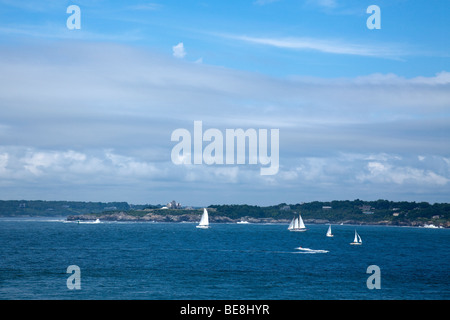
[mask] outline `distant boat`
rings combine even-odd
[[[289,231],[298,232],[302,232],[307,230],[302,219],[301,215],[299,213],[299,217],[294,217],[290,224],[288,228]]]
[[[326,235],[328,237],[332,237],[335,235],[333,235],[331,230],[331,226],[330,224],[327,232]]]
[[[199,225],[195,226],[198,228],[206,229],[209,228],[209,222],[208,213],[206,209],[205,207],[202,215],[201,218]]]
[[[352,243],[349,244],[354,245],[362,245],[362,241],[360,236],[359,235],[356,231],[355,229],[355,235],[354,239]]]
[[[242,221],[237,222],[237,224],[248,224],[249,222],[244,220],[240,220]]]
[[[92,221],[93,220],[83,221],[77,220],[77,224],[99,224],[102,222],[97,218],[96,220]]]

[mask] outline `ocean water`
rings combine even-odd
[[[0,299],[94,299],[221,300],[262,299],[266,300],[335,299],[367,300],[376,299],[450,299],[450,230],[401,227],[332,225],[334,238],[325,237],[328,225],[307,225],[307,232],[289,232],[285,224],[212,224],[210,229],[202,230],[189,223],[71,223],[52,218],[21,219],[1,218],[0,223]],[[71,264],[80,267],[80,289],[69,290],[66,280],[72,275],[66,271]],[[371,264],[379,267],[380,289],[369,289],[366,282],[372,274],[366,271]],[[352,246],[355,228],[363,240],[363,246]]]

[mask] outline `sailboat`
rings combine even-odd
[[[360,236],[359,235],[356,231],[355,229],[355,235],[354,239],[352,243],[349,244],[352,245],[362,245],[362,241]]]
[[[294,217],[290,224],[288,228],[289,231],[300,232],[305,231],[307,230],[302,219],[301,215],[299,213],[299,217]]]
[[[330,224],[327,232],[326,235],[328,237],[332,237],[335,235],[333,235],[331,230],[331,226]]]
[[[206,229],[209,228],[209,222],[208,213],[206,209],[205,207],[202,215],[201,218],[199,225],[195,226],[198,228]]]

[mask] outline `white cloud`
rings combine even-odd
[[[115,174],[120,175],[124,177],[131,177],[135,179],[141,179],[144,177],[153,177],[161,176],[163,172],[161,166],[158,168],[153,164],[146,161],[141,161],[128,156],[119,155],[110,152],[106,152],[105,156],[111,163],[111,165],[106,164],[111,168],[114,168]]]
[[[324,39],[301,37],[271,37],[256,37],[254,36],[222,34],[222,37],[230,38],[246,42],[251,43],[285,49],[298,50],[306,50],[317,51],[325,53],[351,55],[390,58],[395,59],[406,54],[407,52],[395,45],[380,45],[352,43],[340,40],[330,39]]]
[[[417,84],[439,85],[445,85],[450,83],[450,72],[444,71],[437,73],[435,77],[425,77],[421,76],[411,79],[411,82]]]
[[[402,195],[413,194],[420,187],[443,198],[449,193],[450,173],[448,155],[450,84],[447,71],[428,77],[405,78],[392,74],[369,75],[356,78],[329,79],[300,77],[278,78],[164,57],[124,46],[103,44],[69,44],[17,48],[0,51],[0,107],[0,171],[2,191],[19,198],[20,191],[33,182],[48,186],[59,183],[84,195],[91,186],[105,187],[116,186],[120,197],[122,188],[128,188],[131,197],[143,188],[169,193],[173,190],[186,193],[201,185],[210,186],[213,180],[216,200],[225,192],[235,192],[238,198],[257,190],[252,199],[261,199],[261,192],[277,194],[271,202],[286,196],[299,197],[290,189],[336,198],[356,197],[368,185],[374,197],[388,190]],[[179,127],[193,130],[193,120],[202,120],[205,128],[280,129],[280,171],[275,177],[260,177],[259,166],[174,166],[170,160],[172,131]]]
[[[148,161],[141,160],[128,156],[120,155],[109,150],[96,154],[88,154],[70,150],[65,151],[51,150],[40,150],[32,148],[11,148],[3,147],[4,152],[0,153],[0,175],[4,178],[21,180],[31,176],[44,179],[61,180],[83,180],[86,182],[92,179],[103,179],[105,183],[124,178],[128,181],[138,181],[150,178],[157,178],[165,174],[162,166],[158,167],[154,164]]]
[[[367,165],[367,172],[363,173],[358,176],[358,179],[362,181],[368,181],[374,183],[393,183],[399,185],[410,184],[422,187],[425,185],[446,186],[450,179],[434,172],[430,170],[426,170],[415,168],[408,166],[400,166],[387,163],[375,162],[369,162]]]
[[[181,42],[176,45],[172,47],[173,51],[173,56],[177,58],[184,58],[186,54],[186,53],[183,42]]]
[[[446,163],[446,158],[433,156],[434,162],[427,163],[423,169],[423,160],[403,157],[393,154],[356,154],[343,153],[330,157],[326,156],[320,157],[308,157],[300,158],[292,163],[277,177],[280,183],[297,179],[300,185],[304,184],[323,185],[331,185],[344,188],[353,184],[355,185],[368,184],[376,191],[381,185],[388,189],[395,185],[402,186],[409,186],[419,188],[427,187],[436,188],[447,186],[450,181],[450,170],[441,167],[440,163]]]
[[[59,171],[63,171],[74,162],[84,161],[87,157],[83,154],[70,150],[66,152],[57,152],[55,151],[51,152],[39,151],[37,152],[29,151],[25,157],[20,160],[20,162],[24,163],[23,168],[28,171],[37,176],[44,174],[44,172],[50,168],[52,172]]]
[[[433,161],[425,164],[419,159],[400,157],[394,154],[358,154],[344,153],[332,156],[285,158],[278,175],[267,177],[259,175],[259,167],[252,165],[229,166],[185,165],[175,166],[170,161],[154,162],[144,158],[122,154],[109,150],[98,152],[82,152],[71,150],[60,151],[54,150],[43,150],[20,147],[0,147],[0,187],[39,185],[43,186],[62,185],[68,190],[80,190],[76,193],[83,194],[95,185],[108,187],[117,186],[118,190],[156,189],[166,186],[175,193],[181,190],[209,190],[212,198],[218,197],[225,192],[240,192],[242,196],[254,190],[266,191],[274,188],[280,192],[273,192],[275,199],[281,195],[288,196],[294,190],[305,192],[320,192],[315,196],[324,195],[319,199],[363,197],[365,187],[370,191],[365,195],[374,196],[386,192],[413,192],[420,189],[433,190],[444,193],[450,182],[450,167],[445,157],[432,156]]]

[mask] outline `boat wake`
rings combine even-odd
[[[85,224],[98,224],[103,223],[98,219],[94,220],[96,221],[77,221],[79,220],[71,221],[63,221],[64,223],[68,223]]]
[[[303,252],[297,252],[300,253],[326,253],[330,252],[328,250],[324,250],[314,249],[299,247],[294,249],[299,250]]]

